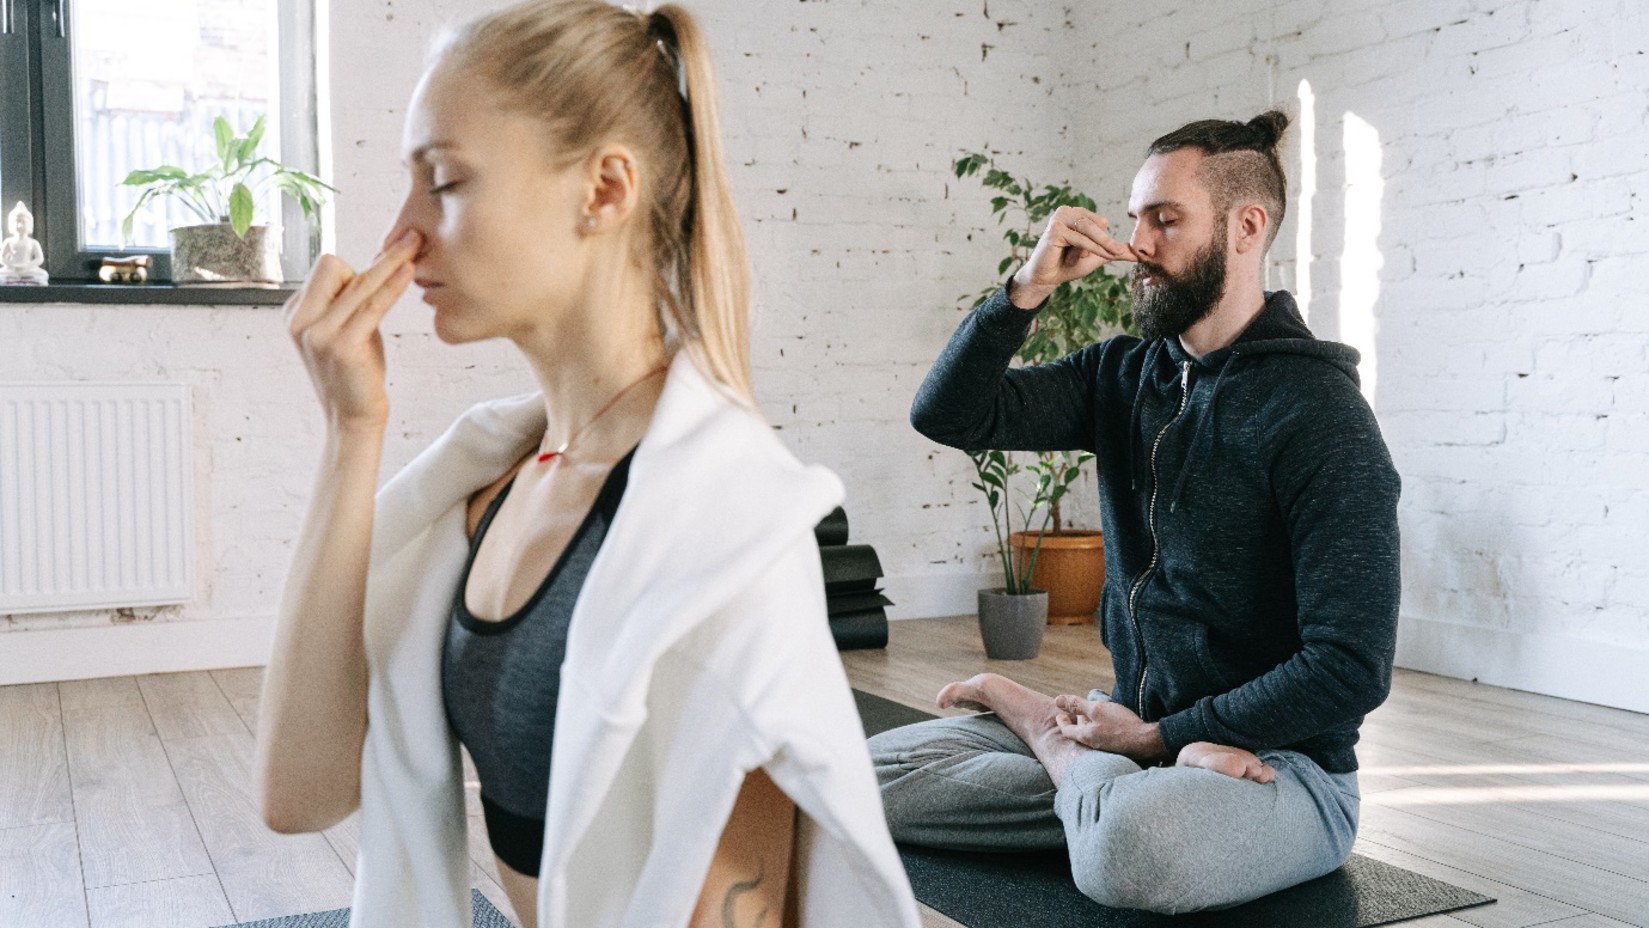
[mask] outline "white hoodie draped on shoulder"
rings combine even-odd
[[[572,616],[555,727],[538,903],[541,928],[686,925],[746,771],[761,767],[799,807],[797,887],[802,926],[915,927],[919,921],[908,883],[887,831],[859,720],[828,629],[822,577],[812,528],[844,495],[834,474],[798,463],[759,417],[729,400],[682,351],[672,364],[653,419],[635,453],[623,502],[590,569]],[[533,394],[476,406],[383,488],[377,500],[364,633],[370,670],[369,722],[362,758],[361,838],[351,928],[470,928],[471,917],[465,807],[458,745],[446,722],[440,686],[442,638],[468,548],[464,518],[468,499],[536,446],[545,428],[542,398]]]

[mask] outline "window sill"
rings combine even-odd
[[[159,304],[212,306],[235,305],[281,305],[298,289],[298,284],[291,283],[272,288],[231,288],[178,286],[167,283],[132,285],[70,282],[43,286],[0,285],[0,304],[39,304],[54,303],[93,304]]]

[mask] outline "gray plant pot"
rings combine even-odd
[[[1004,660],[1022,660],[1034,658],[1038,653],[1047,622],[1048,595],[1045,590],[1033,590],[1028,594],[1010,595],[1003,588],[979,590],[977,596],[979,625],[987,658]]]
[[[180,285],[205,286],[275,286],[282,282],[282,274],[278,252],[279,239],[268,226],[256,225],[249,228],[244,239],[237,236],[228,223],[176,227],[170,230],[173,282]]]

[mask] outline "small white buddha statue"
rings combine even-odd
[[[11,234],[0,245],[0,284],[46,285],[50,276],[41,266],[44,261],[44,252],[39,242],[32,238],[33,226],[33,216],[21,201],[8,215],[7,227]]]

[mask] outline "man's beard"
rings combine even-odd
[[[1143,337],[1147,340],[1177,336],[1210,314],[1223,293],[1226,274],[1226,226],[1222,221],[1207,245],[1196,253],[1183,273],[1170,276],[1161,266],[1143,262],[1136,265],[1130,276],[1130,287],[1133,299],[1133,315]],[[1149,288],[1140,279],[1147,274],[1153,279]]]

